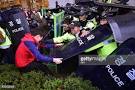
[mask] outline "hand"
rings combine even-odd
[[[55,44],[55,47],[60,47],[64,45],[65,44],[61,43],[59,44]]]
[[[57,64],[61,64],[62,63],[62,59],[64,58],[53,58],[53,62]]]

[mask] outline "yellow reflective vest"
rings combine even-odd
[[[9,38],[6,34],[4,30],[4,28],[3,30],[0,26],[0,32],[1,30],[2,34],[6,40],[4,40],[6,41],[0,44],[0,49],[4,49],[9,48],[12,43],[11,42]]]
[[[54,38],[53,39],[54,43],[61,43],[65,41],[70,41],[76,38],[75,37],[75,36],[69,33],[65,33],[64,35]]]

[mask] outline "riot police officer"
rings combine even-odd
[[[82,28],[86,30],[92,30],[96,28],[97,24],[95,17],[92,15],[88,15],[88,12],[83,10],[83,8],[78,14],[78,18],[76,17],[73,18],[73,21],[79,21],[80,23]]]

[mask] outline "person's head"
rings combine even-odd
[[[87,20],[87,13],[85,11],[81,11],[79,14],[79,18],[82,22],[83,21]]]
[[[64,32],[68,32],[69,28],[69,25],[65,23],[61,26],[63,26],[63,30]]]
[[[87,19],[87,15],[80,15],[79,18],[81,21],[85,21]]]
[[[64,32],[66,32],[70,31],[70,30],[69,26],[71,22],[71,18],[67,17],[66,17],[63,22],[62,24]]]
[[[46,33],[42,30],[34,29],[36,30],[31,30],[31,33],[34,38],[38,44],[43,38],[43,37]]]
[[[76,22],[71,23],[69,27],[70,27],[72,35],[73,34],[74,35],[78,33],[80,33],[80,23],[78,21],[74,21]]]

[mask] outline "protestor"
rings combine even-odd
[[[45,64],[40,63],[43,62],[53,62],[57,64],[63,63],[62,62],[62,58],[55,58],[51,56],[46,56],[40,53],[38,49],[40,45],[40,41],[41,41],[44,35],[44,31],[40,30],[33,30],[35,31],[31,31],[31,33],[29,33],[25,34],[25,35],[21,40],[21,42],[16,52],[15,59],[16,67],[18,67],[20,71],[26,73],[24,72],[28,72],[32,70],[39,70],[45,73],[46,74],[52,74],[52,73]],[[55,45],[49,44],[45,44],[44,47],[49,48],[55,47]]]
[[[12,43],[11,42],[11,41],[6,32],[6,30],[4,30],[4,29],[0,27],[0,59],[3,61],[0,61],[2,63],[6,63],[10,64],[13,63],[13,58],[12,57],[13,55],[12,48],[10,47]]]

